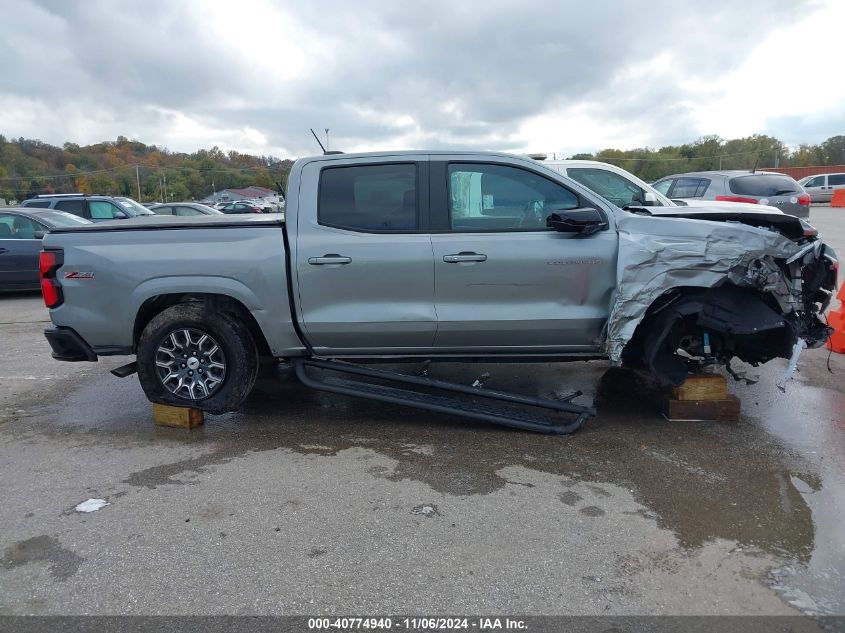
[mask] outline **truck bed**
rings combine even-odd
[[[57,271],[65,301],[51,311],[53,325],[75,329],[96,355],[133,354],[145,312],[154,302],[160,304],[175,297],[221,295],[234,299],[246,309],[265,338],[269,353],[280,357],[295,354],[303,348],[292,323],[287,282],[287,258],[283,232],[284,220],[280,214],[141,217],[54,230],[43,239],[44,249],[60,248],[63,253],[63,266]]]
[[[150,216],[141,216],[123,220],[117,220],[67,227],[58,227],[51,230],[52,234],[97,232],[112,231],[134,231],[156,229],[185,229],[208,228],[249,227],[268,225],[275,225],[280,226],[284,224],[284,214],[247,214],[184,216],[168,216],[164,215]]]

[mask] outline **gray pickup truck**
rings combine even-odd
[[[57,360],[94,362],[99,356],[135,354],[140,383],[150,400],[220,412],[236,409],[252,389],[261,357],[343,363],[356,368],[377,360],[565,360],[604,358],[648,370],[664,384],[679,384],[692,368],[740,359],[753,365],[823,344],[831,331],[819,320],[834,292],[839,262],[808,223],[776,211],[648,207],[617,207],[570,178],[528,158],[504,154],[431,151],[325,155],[297,160],[289,176],[286,215],[171,217],[143,218],[54,230],[45,237],[41,260],[42,288],[53,326],[45,332]]]

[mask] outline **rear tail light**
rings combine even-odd
[[[42,294],[46,307],[51,308],[58,307],[63,301],[63,295],[60,283],[56,275],[57,271],[63,264],[63,251],[59,250],[44,250],[40,252],[39,261],[39,272]]]
[[[807,194],[803,194],[798,196],[798,204],[802,205],[803,206],[809,206],[811,201],[811,197]]]
[[[256,207],[252,207],[252,212],[255,213],[262,213],[262,209]]]
[[[758,200],[753,198],[749,198],[740,196],[730,196],[720,195],[716,196],[715,200],[719,201],[738,202],[744,203],[757,204]]]

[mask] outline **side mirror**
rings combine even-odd
[[[46,235],[46,231],[40,230],[39,231],[35,231],[33,235],[33,239],[41,239]]]
[[[603,215],[597,209],[589,207],[567,210],[563,210],[556,212],[550,214],[547,219],[547,227],[551,228],[558,232],[575,233],[581,235],[589,235],[608,228],[608,224]]]
[[[120,210],[115,210],[113,213],[113,219],[126,219],[129,217],[128,216],[124,211]]]
[[[652,192],[645,191],[643,195],[643,206],[657,206],[657,196]]]

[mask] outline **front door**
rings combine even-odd
[[[397,162],[376,158],[372,164],[333,162],[328,168],[318,161],[304,165],[300,190],[308,193],[300,196],[295,230],[289,233],[296,236],[295,255],[300,316],[308,342],[319,352],[337,355],[380,352],[391,354],[430,348],[433,344],[436,327],[431,239],[427,229],[428,193],[428,161],[424,157],[411,161]]]
[[[481,350],[503,353],[595,352],[600,344],[601,333],[609,313],[611,293],[615,287],[617,236],[612,228],[587,237],[557,232],[546,227],[546,218],[551,212],[591,205],[583,196],[542,174],[518,166],[492,163],[432,162],[432,185],[447,188],[440,196],[432,192],[432,223],[437,214],[447,215],[444,231],[432,234],[435,276],[435,304],[439,320],[436,345],[442,352]]]

